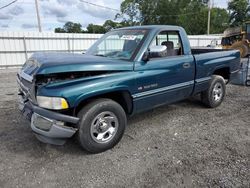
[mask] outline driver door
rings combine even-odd
[[[142,111],[156,107],[164,104],[168,104],[176,101],[181,100],[190,96],[193,90],[194,82],[195,68],[194,59],[192,55],[187,55],[183,54],[183,48],[181,39],[178,31],[161,31],[155,38],[152,42],[150,46],[157,45],[166,45],[167,48],[164,56],[158,56],[150,57],[149,61],[145,62],[141,62],[135,65],[135,70],[138,74],[136,79],[137,93],[133,95],[136,112]]]

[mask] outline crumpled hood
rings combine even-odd
[[[64,53],[34,53],[30,59],[36,62],[36,69],[35,74],[47,74],[56,73],[86,71],[126,71],[133,70],[133,63],[128,61],[120,60],[116,59],[112,59],[105,57],[86,55],[82,54]]]

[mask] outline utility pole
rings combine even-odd
[[[42,32],[41,25],[40,16],[39,11],[38,0],[35,0],[36,10],[37,16],[38,26],[39,32]]]
[[[211,0],[208,0],[208,16],[207,29],[207,35],[211,34],[210,33],[210,24],[211,10]]]

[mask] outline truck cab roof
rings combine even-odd
[[[126,27],[115,29],[116,30],[122,30],[127,29],[134,30],[139,29],[154,30],[185,30],[182,27],[173,25],[144,25],[142,26],[134,26]]]

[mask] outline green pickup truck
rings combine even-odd
[[[17,81],[19,85],[19,107],[22,112],[31,122],[31,127],[37,138],[43,142],[53,144],[64,144],[66,140],[76,134],[80,144],[87,151],[93,153],[102,152],[115,146],[123,136],[127,122],[127,117],[159,106],[176,102],[197,94],[201,94],[201,99],[206,106],[213,108],[220,105],[225,95],[226,87],[225,83],[231,80],[240,68],[240,51],[232,50],[204,49],[191,49],[185,30],[177,26],[153,26],[140,26],[117,29],[109,32],[104,35],[84,54],[58,53],[36,53],[25,63],[17,76]]]

